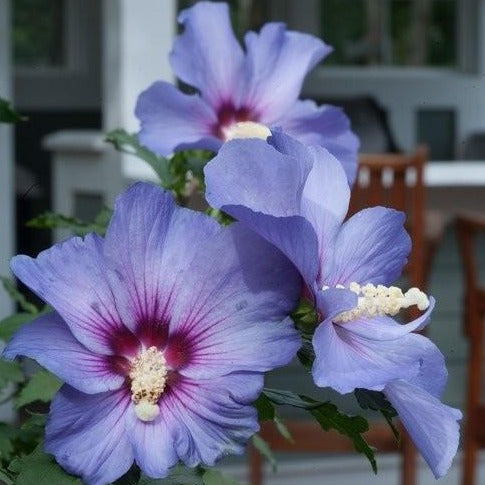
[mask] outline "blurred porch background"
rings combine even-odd
[[[8,259],[15,253],[35,254],[50,244],[54,235],[25,227],[25,222],[43,211],[56,208],[88,220],[130,180],[139,176],[150,178],[149,171],[128,156],[112,152],[103,142],[103,132],[120,127],[136,132],[137,124],[132,113],[138,93],[156,79],[174,80],[166,57],[177,31],[176,12],[196,2],[169,0],[0,0],[0,96],[13,99],[16,108],[30,119],[13,127],[0,126],[0,274],[8,274]],[[231,0],[237,32],[258,28],[268,20],[282,20],[291,28],[317,34],[336,49],[308,78],[301,97],[342,103],[350,108],[349,115],[361,132],[363,146],[371,151],[410,150],[423,141],[430,147],[430,160],[458,164],[465,159],[476,160],[478,171],[485,167],[485,26],[485,0]],[[461,266],[453,224],[449,225],[434,262],[430,288],[438,303],[429,334],[446,355],[451,376],[445,399],[448,404],[463,408],[466,382],[465,375],[467,344],[462,331],[462,295]],[[308,470],[314,470],[327,483],[398,483],[398,462],[395,456],[380,457],[382,472],[376,479],[360,456],[320,461],[308,456],[309,463],[284,462],[280,477],[270,479],[268,483],[305,483],[303,476],[312,476],[308,483],[317,481]],[[478,181],[475,185],[437,188],[428,191],[428,204],[446,211],[452,218],[453,212],[465,208],[485,211],[485,185]],[[310,393],[310,382],[296,366],[270,376],[268,385],[281,388],[292,382],[295,390]],[[381,108],[384,118],[376,122],[371,112],[359,108],[362,99],[370,99]],[[8,298],[0,294],[0,318],[11,310]],[[459,483],[456,468],[442,483]],[[431,483],[431,475],[423,466],[420,483]],[[88,174],[82,182],[74,175],[74,166]],[[485,250],[479,256],[480,267],[485,270]],[[359,411],[347,403],[348,412]]]

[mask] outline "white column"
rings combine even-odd
[[[138,2],[131,0],[104,0],[103,7],[103,130],[109,131],[115,128],[123,128],[130,132],[138,131],[138,123],[134,115],[136,100],[140,92],[157,80],[174,81],[173,75],[169,64],[168,57],[176,31],[176,0],[145,0]],[[117,164],[121,161],[124,172],[128,164],[139,164],[143,173],[144,163],[126,155],[116,154]],[[152,172],[147,166],[146,170],[147,176]]]
[[[9,275],[9,260],[13,254],[14,236],[15,227],[13,214],[14,204],[13,147],[13,131],[11,126],[1,123],[0,128],[0,275]],[[10,41],[11,5],[10,0],[0,0],[0,97],[12,100]],[[0,290],[0,319],[12,312],[12,302],[1,288]]]

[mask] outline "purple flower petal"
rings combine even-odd
[[[130,402],[129,394],[125,390],[91,395],[85,394],[65,385],[61,389],[52,402],[49,420],[46,427],[46,435],[45,448],[46,452],[53,454],[60,465],[70,473],[81,476],[84,482],[89,485],[104,485],[114,481],[128,471],[132,464],[134,459],[131,445],[126,435],[125,424],[125,414]]]
[[[168,156],[175,151],[193,147],[217,151],[222,143],[214,134],[218,121],[217,117],[213,109],[202,99],[197,95],[187,95],[182,93],[174,86],[168,83],[160,81],[150,86],[147,90],[141,93],[138,99],[135,112],[141,123],[141,130],[139,134],[139,141],[153,151],[164,156]]]
[[[83,239],[76,237],[55,245],[49,249],[42,252],[35,259],[22,255],[13,258],[11,264],[13,273],[44,300],[51,304],[64,320],[77,340],[94,353],[113,354],[113,339],[118,335],[125,335],[127,331],[123,324],[123,316],[115,301],[114,294],[122,299],[124,294],[122,287],[113,282],[108,281],[107,274],[109,272],[102,254],[102,240],[99,236],[92,234]]]
[[[443,404],[435,397],[419,386],[411,384],[403,380],[396,380],[386,385],[384,393],[398,413],[400,419],[437,479],[443,477],[450,467],[459,443],[459,426],[457,422],[463,417],[460,411]]]
[[[230,205],[242,205],[256,212],[260,212],[274,216],[288,216],[299,215],[300,201],[306,179],[311,169],[311,160],[298,160],[289,155],[281,153],[263,140],[255,139],[230,141],[222,146],[217,156],[205,166],[205,178],[207,187],[206,198],[213,207],[220,208]]]
[[[260,115],[260,121],[268,125],[275,124],[297,100],[305,77],[310,70],[332,50],[329,46],[316,37],[303,33],[287,31],[283,23],[270,23],[263,26],[259,34],[248,32],[245,37],[245,42],[247,53],[245,68],[245,73],[247,80],[245,95],[245,104],[257,108]]]
[[[328,287],[340,284],[346,286],[353,282],[361,284],[367,283],[388,285],[393,282],[399,277],[404,266],[411,248],[411,241],[404,227],[405,214],[397,211],[380,207],[361,210],[344,223],[336,240],[332,259],[327,260],[327,264],[323,269],[323,275],[322,279]]]
[[[3,358],[12,359],[20,355],[30,357],[66,382],[80,391],[88,393],[95,393],[119,389],[124,382],[125,377],[115,373],[107,357],[93,353],[77,341],[62,318],[57,313],[50,313],[39,317],[32,322],[25,325],[17,332],[8,344],[2,355]]]
[[[357,173],[359,141],[355,134],[351,131],[349,120],[341,108],[329,105],[318,106],[313,100],[305,100],[295,102],[277,123],[287,133],[306,145],[319,145],[325,148],[340,161],[345,170],[349,184],[353,185]]]
[[[327,320],[318,326],[313,339],[313,345],[316,356],[312,371],[315,383],[320,387],[330,387],[343,394],[351,392],[356,388],[363,388],[375,390],[382,390],[387,383],[395,379],[410,379],[418,374],[424,357],[429,351],[430,341],[421,335],[413,334],[398,336],[392,340],[387,339],[382,340],[371,333],[372,327],[368,330],[366,321],[356,320],[352,323],[352,327],[342,324],[334,324]],[[388,320],[381,317],[380,321],[382,326],[394,327]],[[358,327],[358,332],[354,331]]]
[[[154,421],[148,422],[141,421],[136,415],[133,406],[129,406],[126,416],[127,424],[127,432],[132,445],[135,461],[145,474],[152,478],[164,478],[169,474],[170,470],[179,460],[175,448],[174,443],[177,439],[177,435],[172,435],[171,431],[174,427],[172,423],[174,418],[171,410],[165,407],[162,412]]]
[[[186,365],[179,371],[184,375],[201,378],[219,376],[235,371],[265,371],[288,363],[295,355],[300,345],[300,339],[290,318],[285,318],[295,306],[301,292],[301,279],[294,267],[278,250],[254,233],[234,223],[222,233],[208,240],[198,248],[198,256],[179,280],[184,282],[174,290],[175,301],[170,324],[170,340],[180,348],[186,347],[189,355]]]
[[[242,78],[241,74],[244,58],[244,53],[233,33],[230,22],[228,5],[223,3],[199,2],[195,6],[180,13],[178,20],[184,27],[183,33],[176,38],[170,57],[172,67],[177,76],[183,81],[199,90],[203,98],[214,107],[218,107],[229,100],[237,99],[240,95]]]
[[[188,466],[193,467],[200,463],[211,466],[225,454],[242,454],[248,440],[259,428],[256,409],[250,405],[259,395],[263,386],[263,378],[261,374],[237,373],[214,379],[194,381],[186,378],[176,383],[175,389],[164,396],[161,403],[161,416],[170,415],[167,424],[172,434],[178,438],[175,444],[180,459]]]
[[[177,279],[181,270],[189,267],[198,250],[198,246],[221,229],[217,222],[203,214],[178,207],[175,203],[171,194],[162,190],[154,185],[139,183],[132,186],[117,199],[114,213],[106,234],[104,249],[105,255],[112,263],[119,283],[125,286],[127,295],[124,301],[118,302],[129,317],[131,330],[141,338],[147,346],[163,344],[168,334],[168,322],[176,291],[175,284],[184,284]]]

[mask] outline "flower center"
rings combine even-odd
[[[238,122],[231,126],[227,128],[224,132],[226,141],[234,139],[259,138],[265,140],[272,134],[269,128],[262,124],[250,121],[241,121],[243,122]]]
[[[131,390],[132,400],[135,404],[135,411],[139,419],[143,421],[152,421],[159,415],[159,407],[157,403],[164,390],[167,378],[167,368],[166,361],[162,353],[154,346],[144,350],[132,361],[129,376],[131,379]]]
[[[429,300],[426,294],[417,288],[411,288],[404,294],[400,288],[394,286],[388,287],[381,285],[376,286],[372,284],[367,284],[362,286],[357,283],[353,282],[349,285],[349,289],[358,295],[358,304],[354,309],[347,311],[341,313],[334,318],[333,322],[349,322],[361,316],[370,317],[389,315],[394,316],[402,309],[408,308],[415,304],[419,310],[423,311],[427,309],[429,305]],[[341,285],[337,285],[336,288],[345,288]],[[324,285],[323,290],[330,289]]]

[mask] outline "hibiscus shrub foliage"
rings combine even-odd
[[[342,109],[298,99],[305,75],[332,50],[315,36],[288,31],[282,23],[265,24],[259,33],[247,32],[243,48],[232,32],[227,4],[219,2],[199,2],[178,16],[184,31],[175,39],[170,61],[177,77],[192,90],[190,94],[159,80],[140,94],[135,111],[140,121],[140,132],[132,135],[119,128],[106,136],[115,149],[138,157],[152,168],[158,183],[137,182],[119,195],[113,207],[106,207],[94,221],[83,221],[68,215],[42,213],[28,224],[39,229],[68,228],[74,235],[33,257],[19,254],[11,260],[11,270],[23,287],[5,276],[0,280],[19,311],[0,322],[0,340],[5,343],[0,362],[0,400],[15,411],[9,421],[0,423],[0,480],[8,485],[71,485],[234,485],[238,482],[214,468],[223,456],[243,454],[251,443],[276,470],[277,463],[270,446],[258,433],[262,422],[270,422],[286,440],[294,441],[282,417],[287,406],[298,409],[320,426],[323,440],[330,429],[344,435],[377,473],[374,449],[364,436],[370,425],[364,417],[346,414],[331,402],[289,390],[264,387],[266,373],[293,363],[310,376],[316,388],[329,388],[385,419],[398,442],[399,436],[394,418],[398,417],[437,479],[448,471],[458,446],[460,411],[440,402],[447,378],[444,356],[430,340],[419,333],[429,322],[436,301],[416,287],[404,291],[392,284],[400,277],[412,248],[404,213],[376,206],[347,217],[351,189],[357,173],[358,141]],[[9,104],[0,100],[0,118],[7,122],[19,121]],[[405,323],[396,316],[410,308],[417,317]]]

